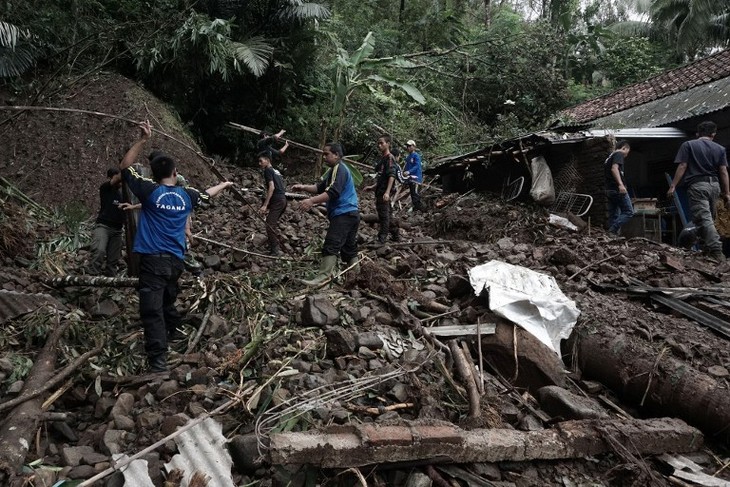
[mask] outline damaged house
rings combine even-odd
[[[667,177],[672,177],[675,169],[674,158],[681,143],[694,137],[696,125],[703,120],[713,120],[718,126],[717,142],[726,146],[730,141],[730,49],[715,54],[567,109],[559,115],[570,123],[555,124],[550,129],[499,142],[473,152],[443,159],[429,173],[441,176],[446,191],[484,190],[500,193],[505,200],[531,197],[556,212],[572,212],[600,227],[606,220],[603,165],[616,140],[628,139],[632,149],[625,166],[628,189],[637,213],[633,220],[621,230],[625,236],[640,236],[673,244],[687,217],[678,201],[664,201],[668,185]],[[534,190],[541,176],[552,181],[555,197]]]

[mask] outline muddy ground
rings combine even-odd
[[[59,370],[96,346],[100,350],[42,396],[55,420],[38,421],[16,485],[52,485],[59,479],[88,479],[109,467],[112,453],[136,454],[175,429],[247,391],[242,403],[216,417],[228,439],[286,429],[301,431],[336,424],[400,424],[418,420],[448,422],[465,428],[496,427],[523,430],[550,428],[564,418],[543,411],[536,390],[546,382],[524,366],[513,378],[513,364],[496,350],[485,358],[485,386],[478,418],[469,417],[469,403],[450,356],[419,335],[419,327],[496,322],[484,299],[463,286],[469,268],[497,259],[554,276],[563,292],[576,302],[581,314],[571,339],[563,342],[564,389],[593,400],[606,418],[671,416],[658,392],[663,374],[689,370],[712,380],[710,394],[727,394],[730,347],[724,337],[648,298],[647,293],[626,291],[636,278],[649,287],[687,288],[685,299],[695,303],[697,289],[722,290],[728,286],[727,268],[697,254],[642,239],[613,238],[597,227],[578,233],[548,224],[546,211],[528,203],[505,204],[493,195],[443,195],[436,185],[422,192],[428,211],[414,214],[405,197],[394,210],[402,225],[401,242],[375,247],[376,226],[363,223],[360,230],[361,268],[316,291],[306,288],[297,279],[313,275],[327,220],[316,213],[301,213],[293,200],[282,219],[283,257],[276,260],[260,254],[266,250],[263,221],[258,214],[260,174],[237,164],[219,161],[215,169],[234,182],[242,200],[228,192],[195,215],[193,231],[198,237],[193,252],[205,268],[201,280],[186,272],[181,280],[180,309],[184,310],[186,340],[172,351],[170,378],[147,381],[135,290],[129,287],[50,286],[49,278],[84,272],[89,234],[98,203],[98,187],[108,166],[115,164],[138,134],[127,122],[96,115],[53,111],[3,112],[0,128],[0,176],[4,177],[0,280],[3,291],[47,294],[56,300],[53,309],[4,296],[0,337],[0,404],[18,396],[41,346],[59,322],[70,325],[56,346]],[[457,472],[439,471],[447,485],[678,485],[659,461],[618,450],[586,459],[464,465],[482,484]],[[149,118],[162,132],[199,151],[166,107],[124,79],[108,75],[74,85],[48,102],[48,106],[104,112],[131,119]],[[233,471],[234,485],[362,485],[353,473],[323,468],[293,473],[237,459]],[[350,398],[344,393],[296,418],[276,416],[280,405],[307,401],[311,390],[333,390],[377,376],[387,376],[407,363],[420,365],[415,372],[398,375]],[[627,346],[613,349],[617,380],[580,369],[580,336],[601,338],[606,344],[621,336]],[[194,185],[204,188],[217,180],[207,163],[192,150],[164,135],[156,133],[148,148],[166,150],[182,161],[180,170]],[[707,447],[691,457],[707,472],[729,480],[726,424],[704,427]],[[368,485],[406,485],[426,464],[405,467],[361,469]],[[288,183],[312,182],[312,155],[292,150],[279,164]],[[170,440],[146,455],[154,485],[163,485],[163,466],[178,450]],[[648,372],[638,370],[632,360],[640,352],[651,358]],[[374,213],[372,194],[361,193],[362,213]],[[634,376],[654,378],[635,395]],[[687,390],[675,390],[673,401],[693,402]],[[475,358],[479,356],[474,338],[462,338]],[[121,485],[117,473],[97,485]]]

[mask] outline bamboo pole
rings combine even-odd
[[[289,143],[289,145],[303,149],[316,152],[322,155],[323,151],[317,148],[293,141],[289,139],[282,138],[281,140],[283,140]],[[260,135],[262,131],[261,130],[250,127],[232,122],[229,122],[229,125],[234,128],[244,131]],[[374,168],[369,165],[353,159],[345,157],[341,159],[351,164],[365,168],[369,170],[373,170]]]

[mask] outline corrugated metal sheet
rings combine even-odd
[[[155,487],[148,473],[148,464],[147,460],[141,459],[136,459],[120,469],[124,477],[124,486],[145,487]],[[117,463],[121,463],[127,461],[129,457],[125,454],[113,454],[113,460]]]
[[[594,120],[592,124],[597,128],[652,127],[659,127],[689,118],[709,114],[730,107],[730,77],[722,79],[656,100]]]
[[[203,473],[210,478],[209,486],[234,487],[231,470],[233,462],[226,446],[227,439],[222,435],[222,425],[212,418],[207,418],[202,422],[192,427],[175,438],[179,453],[173,457],[169,463],[164,465],[168,472],[178,469],[185,473],[181,486],[186,487],[192,476],[197,472]]]
[[[672,127],[660,127],[656,128],[636,128],[614,129],[598,129],[586,131],[587,134],[597,137],[603,137],[611,135],[618,139],[651,139],[658,138],[662,139],[673,138],[687,138],[689,135],[682,130]]]
[[[66,309],[61,303],[51,296],[46,294],[29,294],[5,290],[0,290],[0,324],[4,323],[14,318],[31,312],[43,306],[48,305],[57,309]]]

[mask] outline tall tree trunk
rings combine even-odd
[[[484,0],[484,10],[485,28],[489,28],[491,24],[491,0]]]

